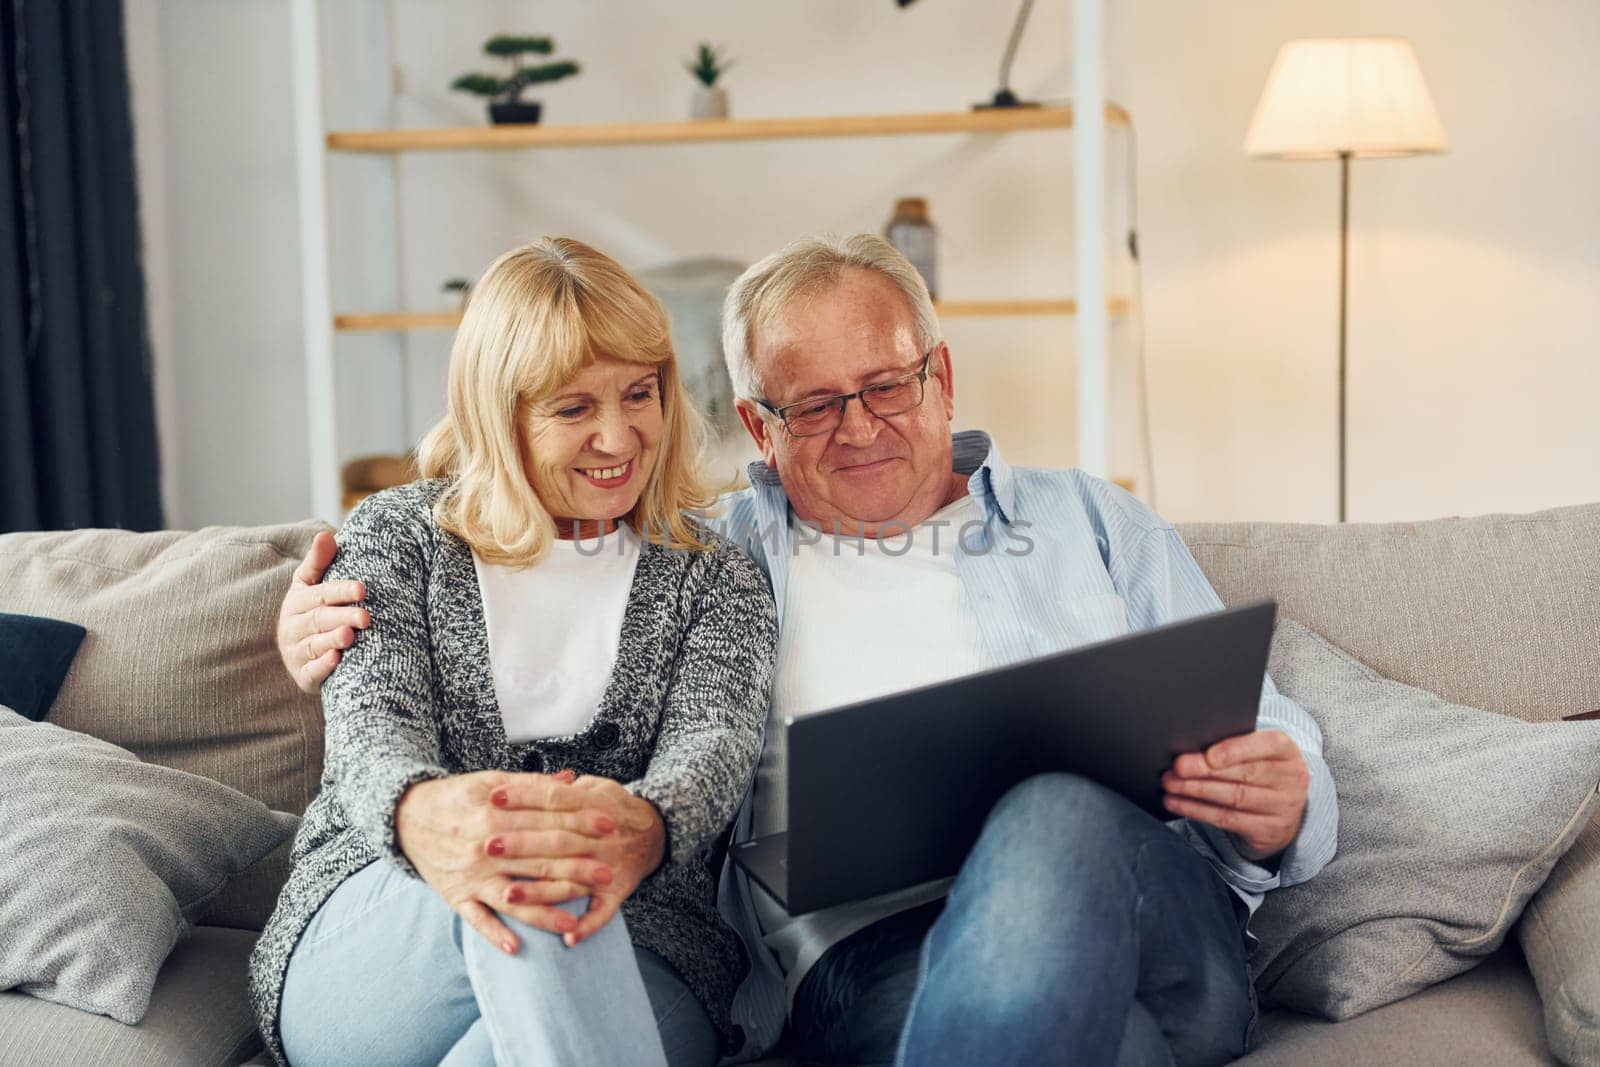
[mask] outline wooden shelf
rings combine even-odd
[[[858,116],[725,119],[648,123],[545,125],[540,124],[450,128],[331,131],[325,135],[329,150],[364,152],[431,151],[701,143],[759,140],[968,133],[995,133],[1047,129],[1069,129],[1074,125],[1071,105],[997,110]],[[1128,113],[1117,104],[1106,105],[1107,125],[1128,127]]]
[[[1058,300],[1012,300],[935,302],[935,310],[941,318],[1068,316],[1076,314],[1077,306],[1075,299]],[[397,331],[439,329],[453,329],[460,323],[461,313],[452,311],[337,314],[333,317],[335,331]],[[1108,311],[1113,317],[1129,313],[1131,301],[1121,297],[1108,300]]]
[[[935,310],[941,318],[1053,316],[1071,316],[1077,314],[1077,301],[1073,299],[1057,300],[1008,300],[935,302]],[[1107,302],[1108,313],[1114,317],[1128,314],[1131,308],[1131,300],[1123,297],[1112,297]]]
[[[457,311],[438,312],[407,312],[340,314],[334,315],[334,330],[339,331],[395,331],[441,329],[454,329],[461,321],[461,313]]]

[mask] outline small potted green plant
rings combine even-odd
[[[510,61],[512,72],[503,78],[481,73],[471,73],[460,76],[452,83],[451,88],[489,98],[488,111],[491,123],[538,123],[541,115],[541,102],[522,100],[522,93],[530,85],[554,82],[579,73],[579,64],[569,61],[559,61],[535,65],[525,65],[524,57],[531,54],[550,55],[554,48],[552,38],[499,35],[488,40],[484,46],[484,53]]]
[[[460,309],[464,311],[470,293],[471,283],[468,278],[458,276],[446,280],[440,290],[445,293],[452,293],[457,295]]]
[[[699,83],[691,102],[691,114],[694,119],[726,119],[729,113],[727,94],[725,88],[717,83],[733,64],[717,47],[707,42],[700,42],[694,59],[685,63],[685,67]]]

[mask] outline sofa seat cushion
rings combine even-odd
[[[1405,999],[1337,1024],[1293,1012],[1275,1011],[1264,1014],[1257,1026],[1255,1051],[1237,1062],[1242,1067],[1286,1067],[1300,1065],[1393,1063],[1424,1067],[1462,1067],[1469,1064],[1494,1064],[1500,1067],[1555,1064],[1545,1039],[1538,994],[1518,952],[1508,945],[1475,969]]]
[[[12,992],[0,992],[0,1062],[11,1067],[55,1067],[66,1063],[79,1067],[127,1067],[131,1065],[231,1065],[246,1062],[262,1048],[247,994],[247,960],[257,935],[249,931],[200,926],[169,955],[159,974],[148,1013],[137,1026],[127,1026],[109,1018]]]

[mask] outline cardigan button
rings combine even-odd
[[[609,750],[614,748],[619,744],[621,732],[620,728],[613,722],[603,722],[596,727],[593,734],[592,741],[596,748],[603,750]]]

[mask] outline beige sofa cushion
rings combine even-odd
[[[308,522],[255,529],[209,528],[192,533],[97,530],[0,535],[0,610],[47,616],[81,624],[89,630],[47,720],[113,742],[144,759],[218,780],[278,810],[300,813],[315,794],[321,773],[322,722],[318,700],[298,692],[280,664],[272,641],[277,610],[294,568],[322,523]],[[288,870],[285,845],[226,889],[200,921],[261,928]]]
[[[1449,701],[1543,722],[1600,706],[1600,503],[1527,514],[1443,519],[1412,523],[1317,526],[1290,524],[1188,524],[1179,530],[1225,604],[1276,597],[1283,615],[1305,623],[1383,675],[1441,695]],[[1539,989],[1552,1048],[1570,1063],[1600,1063],[1600,820],[1592,821],[1531,901],[1518,933]]]
[[[201,927],[177,945],[158,973],[148,1012],[137,1027],[127,1026],[107,1017],[73,1009],[17,992],[0,992],[0,1063],[16,1067],[127,1067],[131,1065],[228,1065],[242,1062],[263,1048],[247,993],[247,961],[256,937],[247,931]]]
[[[1233,604],[1268,596],[1278,599],[1281,615],[1298,620],[1385,677],[1438,694],[1450,702],[1542,721],[1600,707],[1600,667],[1595,650],[1600,639],[1600,503],[1514,516],[1500,515],[1409,523],[1314,526],[1291,524],[1190,524],[1179,530],[1224,603]]]
[[[1335,1023],[1287,1011],[1266,1012],[1257,1024],[1255,1051],[1235,1063],[1240,1067],[1320,1067],[1331,1065],[1403,1064],[1409,1067],[1467,1067],[1474,1064],[1501,1067],[1543,1067],[1551,1062],[1539,1016],[1539,997],[1513,947],[1508,946],[1474,970],[1409,997],[1350,1020]]]

